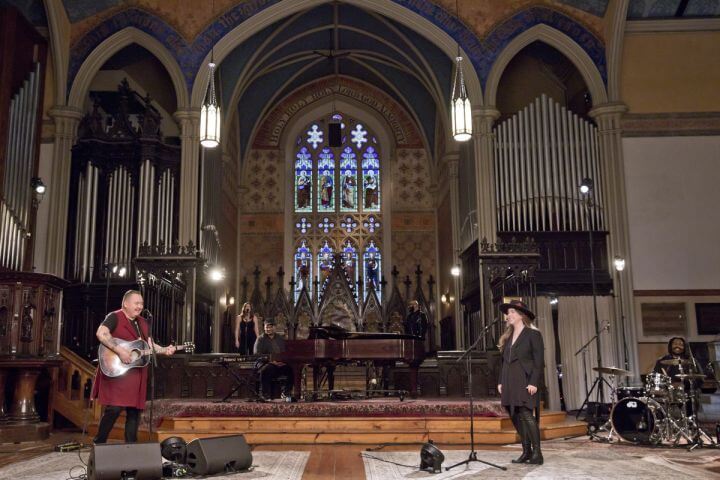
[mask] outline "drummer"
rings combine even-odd
[[[672,337],[668,343],[668,353],[657,360],[654,367],[653,372],[663,374],[671,377],[673,383],[678,384],[681,380],[676,376],[682,373],[687,374],[693,373],[702,374],[703,372],[699,364],[692,359],[686,347],[686,342],[684,338],[680,337]],[[694,379],[694,387],[698,393],[704,380],[703,379]],[[683,383],[686,391],[690,389],[690,381],[686,379]]]

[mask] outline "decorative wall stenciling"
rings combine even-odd
[[[275,150],[251,150],[247,156],[243,182],[247,190],[241,199],[242,213],[277,212],[283,211],[282,176],[282,168],[279,152]]]
[[[422,149],[398,149],[396,160],[393,165],[393,211],[408,211],[429,210],[433,209],[434,199],[430,190],[431,180],[426,150]]]

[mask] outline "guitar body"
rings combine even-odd
[[[150,348],[147,342],[140,339],[132,341],[127,341],[115,339],[116,345],[121,346],[127,349],[131,352],[132,362],[127,364],[123,362],[116,353],[101,344],[98,349],[98,360],[101,371],[107,376],[112,378],[121,376],[131,369],[147,366],[150,360],[150,356],[144,354]]]
[[[130,352],[132,359],[131,363],[123,363],[119,356],[113,351],[109,349],[104,345],[100,344],[98,350],[98,360],[101,371],[108,377],[112,378],[121,376],[131,369],[147,366],[150,360],[150,347],[148,343],[141,339],[131,341],[127,341],[115,338],[115,345],[123,347]],[[195,347],[193,343],[189,342],[183,344],[175,347],[176,351],[185,351],[189,353],[193,352]]]

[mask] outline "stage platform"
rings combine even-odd
[[[155,429],[150,438],[160,440],[176,435],[187,438],[242,434],[253,444],[325,444],[342,443],[365,444],[398,443],[422,443],[431,440],[445,444],[466,444],[470,442],[469,402],[465,400],[431,399],[382,399],[288,403],[280,400],[258,403],[239,400],[223,403],[209,401],[164,399],[155,402],[153,414]],[[518,441],[510,420],[497,399],[481,399],[474,402],[474,427],[476,444],[506,444]],[[549,439],[580,435],[586,433],[586,424],[567,417],[565,412],[542,411],[540,424],[542,438]],[[143,415],[150,416],[147,408]]]

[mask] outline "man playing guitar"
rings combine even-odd
[[[147,370],[143,368],[135,368],[127,371],[124,375],[112,378],[107,376],[98,368],[93,386],[91,400],[96,398],[104,407],[97,434],[93,440],[95,444],[105,443],[122,409],[126,409],[125,434],[125,443],[136,443],[139,424],[140,411],[144,409],[147,392]],[[130,364],[133,360],[130,350],[116,344],[115,339],[130,341],[141,339],[146,341],[157,354],[173,355],[177,349],[173,346],[163,347],[154,343],[148,336],[149,329],[147,321],[141,316],[144,306],[143,297],[138,290],[129,290],[124,294],[121,309],[108,314],[97,330],[96,335],[101,344],[116,353],[123,363]]]

